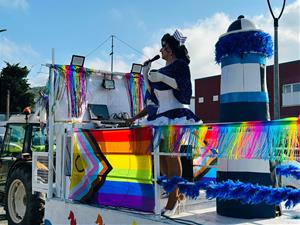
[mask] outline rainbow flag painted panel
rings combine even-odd
[[[87,180],[90,182],[84,182],[81,188],[75,188],[83,192],[76,191],[77,194],[80,198],[85,193],[92,191],[92,198],[88,198],[88,203],[118,207],[122,207],[150,212],[154,211],[154,188],[152,182],[152,160],[151,156],[152,142],[152,128],[147,127],[141,128],[126,129],[110,130],[83,130],[75,132],[76,140],[79,133],[86,132],[91,136],[94,141],[93,147],[99,149],[100,152],[92,151],[84,152],[77,141],[74,144],[74,159],[76,162],[76,154],[91,154],[80,158],[84,159],[87,158],[91,159],[100,157],[102,153],[109,164],[110,169],[105,177],[97,174],[98,170],[94,170],[94,174],[89,174],[87,178],[81,174],[80,178],[72,180]],[[93,182],[89,181],[92,180],[104,181],[97,189],[92,185],[86,185]],[[89,165],[85,161],[76,167],[82,167],[81,171],[89,171]],[[71,175],[78,176],[78,169],[73,174],[74,167]],[[71,192],[73,199],[82,200],[76,196]],[[75,186],[71,179],[71,187]],[[82,184],[77,182],[76,184]]]
[[[70,185],[70,193],[69,198],[72,199],[87,202],[91,199],[94,193],[94,190],[98,190],[105,181],[106,176],[112,169],[110,164],[104,155],[99,148],[96,141],[93,137],[89,132],[84,130],[79,129],[74,131],[74,141],[73,152],[72,169]]]
[[[129,129],[111,130],[95,130],[89,131],[94,137],[99,146],[104,154],[123,154],[146,155],[150,155],[152,148],[152,128],[148,127],[142,127],[138,128]]]

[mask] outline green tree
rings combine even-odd
[[[30,87],[28,83],[27,77],[29,73],[28,67],[20,67],[19,63],[15,64],[10,64],[6,62],[6,67],[2,69],[0,76],[0,112],[5,113],[6,111],[7,95],[7,91],[10,90],[10,112],[21,112],[25,107],[34,105],[34,94],[30,92]]]

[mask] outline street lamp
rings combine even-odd
[[[270,0],[267,0],[269,9],[274,20],[274,71],[273,75],[274,89],[274,119],[280,119],[280,107],[279,80],[278,52],[278,22],[283,12],[285,5],[286,0],[283,1],[283,3],[281,11],[278,17],[276,18],[271,7]]]
[[[0,33],[1,32],[7,31],[7,29],[0,29]]]

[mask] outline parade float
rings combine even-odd
[[[207,200],[199,204],[195,198],[205,199],[234,200],[253,205],[261,203],[276,205],[283,203],[290,209],[300,202],[300,190],[287,187],[275,188],[247,182],[228,180],[215,182],[216,175],[190,181],[184,178],[175,177],[170,180],[160,176],[159,161],[160,155],[180,155],[194,159],[195,174],[208,166],[209,159],[247,160],[256,159],[267,161],[272,160],[282,162],[299,160],[300,120],[296,118],[273,121],[236,122],[187,126],[140,126],[124,127],[119,120],[109,123],[100,116],[104,107],[112,116],[133,115],[143,108],[143,80],[140,74],[126,74],[97,71],[81,67],[61,65],[50,65],[48,122],[49,152],[33,152],[33,173],[32,184],[33,192],[47,193],[44,224],[162,224],[199,223],[200,210],[205,210]],[[188,200],[173,218],[161,217],[160,212],[165,202],[161,197],[162,188],[168,193],[177,186]],[[281,168],[282,174],[299,179],[299,169],[292,168]],[[168,152],[160,152],[158,141],[160,136],[165,136]],[[108,74],[113,79],[114,89],[108,89],[102,85]],[[100,105],[101,110],[92,110],[94,105]]]
[[[270,121],[268,111],[268,100],[265,76],[265,59],[270,53],[270,40],[268,35],[254,28],[252,23],[240,17],[219,40],[216,46],[216,61],[222,65],[221,98],[221,123],[183,126],[145,126],[137,124],[128,128],[123,119],[134,116],[144,108],[143,101],[145,90],[142,74],[128,73],[113,73],[69,65],[49,64],[48,103],[40,103],[48,110],[47,127],[49,148],[48,152],[33,152],[32,183],[33,192],[46,193],[44,225],[72,224],[200,224],[204,221],[218,222],[216,213],[226,216],[245,218],[275,218],[275,206],[284,206],[288,209],[295,207],[300,201],[300,190],[296,187],[276,187],[270,180],[272,170],[270,162],[277,162],[277,176],[289,176],[299,181],[300,175],[299,167],[290,165],[289,162],[299,162],[300,126],[300,118],[292,118]],[[191,163],[191,177],[174,177],[170,179],[160,175],[160,155],[181,155]],[[165,203],[162,190],[168,193],[177,187],[187,200],[172,218],[161,216],[161,210]],[[241,38],[247,39],[247,45],[237,45],[232,47],[233,43],[238,43]],[[159,140],[164,137],[164,153],[159,148]],[[235,223],[222,217],[223,223]],[[211,210],[214,212],[210,217],[204,215]],[[249,45],[256,49],[245,49]]]

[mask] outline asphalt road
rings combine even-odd
[[[3,208],[4,207],[0,207],[0,225],[8,225],[8,223],[6,219],[5,212]]]

